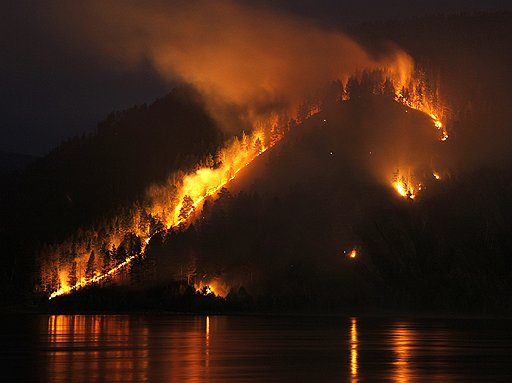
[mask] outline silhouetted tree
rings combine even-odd
[[[91,252],[87,263],[86,270],[86,278],[89,279],[93,277],[94,276],[95,268],[95,255],[94,250],[91,250]]]
[[[263,148],[263,146],[259,137],[255,140],[254,147],[254,151],[258,154],[262,152]]]
[[[383,88],[383,94],[385,97],[394,98],[395,96],[395,89],[390,79],[388,78],[386,78]]]
[[[180,221],[185,221],[188,217],[194,210],[194,202],[190,196],[186,195],[185,195],[183,199],[182,206],[178,217]]]
[[[71,264],[71,268],[69,273],[68,276],[68,283],[70,287],[72,287],[76,285],[78,281],[77,276],[77,262],[74,260]]]
[[[349,79],[346,86],[346,92],[348,96],[351,100],[353,100],[361,98],[362,94],[361,87],[359,81],[353,76],[349,78]]]
[[[101,251],[103,255],[103,260],[102,258],[103,263],[102,268],[102,273],[104,274],[108,272],[111,269],[112,265],[112,253],[110,249],[106,248],[107,244],[103,244]]]
[[[212,168],[213,168],[215,164],[214,159],[211,153],[209,153],[206,158],[205,163],[205,167]]]
[[[152,216],[150,216],[149,221],[149,233],[151,237],[155,235],[156,233],[164,231],[166,228],[164,224],[160,221],[156,219]]]
[[[406,99],[406,100],[410,100],[410,94],[408,88],[407,89],[404,85],[401,90],[401,93],[402,97]]]
[[[57,267],[53,267],[51,272],[50,285],[49,290],[53,292],[59,290],[61,287],[61,285],[58,271]]]
[[[115,253],[115,258],[117,266],[118,265],[126,261],[126,260],[128,256],[127,250],[124,244],[121,244]]]

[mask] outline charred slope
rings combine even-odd
[[[373,145],[376,156],[384,143],[379,131],[390,129],[394,121],[403,124],[397,131],[425,130],[433,128],[420,113],[401,118],[404,107],[376,98],[368,104],[344,103],[333,110],[320,113],[289,134],[276,149],[261,157],[251,166],[213,202],[208,203],[196,224],[183,231],[168,233],[150,243],[147,255],[148,268],[143,268],[149,285],[162,285],[171,280],[183,280],[189,272],[198,280],[213,281],[218,287],[233,287],[227,301],[241,301],[237,289],[242,285],[245,305],[249,301],[254,309],[312,307],[335,308],[378,306],[399,308],[456,310],[477,312],[510,310],[511,241],[506,235],[512,228],[512,222],[504,217],[510,216],[511,172],[473,172],[445,179],[442,183],[429,182],[426,192],[413,201],[401,198],[375,176],[365,143]],[[359,255],[353,260],[346,255],[355,248]],[[416,147],[413,152],[417,154],[426,148]]]
[[[373,97],[359,102],[344,102],[311,118],[288,134],[278,146],[258,158],[215,198],[208,201],[190,227],[159,233],[148,245],[145,260],[133,265],[128,274],[129,286],[94,287],[51,302],[54,309],[143,309],[184,310],[262,310],[306,308],[318,310],[337,310],[373,307],[408,309],[506,313],[511,310],[510,292],[512,242],[507,234],[512,230],[510,197],[512,190],[512,171],[475,170],[426,184],[427,190],[413,201],[399,197],[379,175],[387,153],[392,157],[394,143],[401,147],[404,134],[408,143],[420,145],[408,153],[410,158],[436,155],[438,161],[444,160],[446,146],[439,147],[434,139],[430,148],[432,122],[422,114],[409,110],[383,97]],[[225,299],[192,290],[186,280],[214,286],[214,292],[227,294]],[[354,259],[348,256],[353,248],[358,252]]]
[[[0,231],[2,246],[2,280],[11,282],[27,280],[33,270],[35,249],[45,243],[59,241],[73,233],[80,227],[86,227],[97,220],[106,217],[120,208],[128,206],[141,197],[149,184],[163,180],[172,170],[190,169],[209,152],[214,152],[223,141],[222,134],[205,109],[199,95],[190,88],[182,87],[173,90],[170,94],[148,106],[134,107],[125,111],[112,113],[105,121],[101,122],[93,133],[72,139],[62,144],[45,157],[35,162],[19,176],[9,178],[9,184],[3,185],[1,197],[2,217]]]
[[[509,48],[512,44],[512,12],[498,12],[454,15],[446,16],[441,15],[397,21],[381,22],[354,26],[350,32],[362,41],[365,46],[374,47],[377,51],[383,47],[376,47],[376,42],[396,43],[410,54],[432,82],[438,84],[441,95],[448,104],[447,114],[450,119],[450,139],[457,138],[458,142],[456,157],[460,160],[457,166],[469,170],[484,164],[490,167],[506,163],[508,167],[511,163],[510,150],[510,121],[512,120],[511,95],[512,72],[509,65],[512,60],[512,52]]]

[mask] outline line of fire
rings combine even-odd
[[[144,262],[146,249],[154,237],[182,228],[200,217],[204,202],[213,203],[219,193],[223,193],[240,172],[266,152],[270,151],[284,139],[291,126],[298,130],[302,122],[322,111],[322,100],[308,102],[296,107],[297,112],[286,121],[277,114],[272,114],[251,133],[234,137],[221,149],[196,166],[195,172],[188,174],[172,174],[165,185],[154,185],[149,188],[144,203],[133,206],[125,216],[113,219],[106,230],[86,229],[64,243],[50,245],[41,251],[40,283],[39,290],[48,294],[49,299],[72,293],[87,286],[107,284],[116,281],[121,284],[128,276],[130,269]],[[366,88],[370,87],[373,94],[388,96],[404,107],[404,113],[414,110],[421,112],[430,118],[439,142],[444,142],[449,138],[445,122],[447,109],[441,98],[438,86],[434,86],[419,69],[411,77],[404,81],[395,75],[396,71],[386,70],[366,71],[348,78],[345,87],[341,81],[334,82],[337,102],[346,102],[358,96]],[[415,173],[415,169],[396,165],[394,173],[386,175],[389,187],[395,190],[397,197],[412,201],[425,191],[427,182],[443,180],[441,169],[429,169],[430,181]],[[217,276],[197,275],[195,264],[178,272],[181,278],[201,294],[226,295],[230,287]],[[348,259],[354,259],[360,255],[357,246],[344,251]]]

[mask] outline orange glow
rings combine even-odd
[[[197,292],[205,295],[212,294],[219,297],[225,297],[229,291],[229,287],[217,278],[205,282],[201,281],[193,285]]]
[[[393,343],[393,347],[395,354],[395,362],[393,363],[395,366],[395,381],[401,383],[406,383],[412,381],[412,378],[409,364],[411,357],[411,344],[413,340],[413,332],[404,324],[399,324],[393,331],[392,335]]]
[[[50,374],[49,381],[54,381],[56,377],[72,377],[83,376],[84,371],[93,372],[87,376],[87,381],[94,382],[102,379],[97,377],[98,372],[104,381],[115,382],[130,380],[140,382],[147,381],[148,356],[148,339],[149,331],[147,327],[138,322],[137,331],[133,331],[129,318],[105,315],[50,315],[47,320],[46,332],[48,337],[48,364],[45,366]],[[96,345],[102,344],[113,337],[118,347],[96,347],[84,357],[81,348],[69,346],[85,342]],[[63,356],[66,362],[63,363]]]
[[[358,254],[356,249],[352,249],[349,253],[349,258],[353,259],[357,257]]]
[[[223,2],[210,0],[200,7],[184,3],[176,7],[159,6],[157,1],[151,6],[140,7],[134,3],[96,1],[88,1],[86,5],[65,5],[52,25],[56,33],[73,37],[77,47],[87,46],[87,50],[98,55],[98,61],[122,71],[131,71],[142,62],[148,62],[162,77],[173,82],[178,78],[190,84],[205,96],[206,108],[219,125],[230,128],[230,118],[226,118],[226,105],[240,111],[257,133],[231,140],[216,155],[215,165],[198,164],[196,170],[187,174],[176,172],[163,184],[150,186],[145,200],[121,217],[115,217],[93,228],[74,234],[73,238],[41,251],[41,291],[51,294],[51,298],[118,275],[136,258],[132,255],[118,265],[104,264],[99,252],[120,247],[126,234],[134,233],[142,243],[138,256],[144,257],[145,246],[151,241],[150,223],[157,223],[160,231],[190,223],[206,197],[214,195],[259,155],[282,139],[289,120],[298,122],[320,111],[317,100],[309,100],[299,119],[296,113],[298,106],[313,95],[319,85],[340,77],[345,83],[349,76],[364,68],[375,69],[385,68],[391,72],[397,84],[412,88],[422,83],[410,81],[414,60],[403,51],[396,49],[378,60],[348,36],[299,18],[271,12],[267,8],[243,6],[233,1]],[[417,92],[410,97],[397,93],[398,100],[419,110],[435,113],[436,121],[441,121],[443,116],[433,101],[419,99]],[[70,266],[73,261],[77,263],[77,284],[69,286]],[[91,247],[96,256],[88,273]],[[304,46],[310,54],[304,54]]]
[[[256,158],[268,149],[263,131],[258,131],[250,135],[243,134],[241,139],[236,138],[217,155],[223,160],[218,168],[202,167],[193,173],[184,175],[181,179],[176,180],[175,176],[169,178],[168,183],[163,186],[150,188],[148,192],[149,205],[145,212],[164,224],[167,229],[173,228],[190,221],[193,210],[197,207],[209,196],[215,195],[219,190],[236,177],[238,173]],[[68,283],[70,272],[69,268],[64,267],[59,270],[59,280],[60,288],[50,294],[49,299],[62,295],[68,294],[73,291],[115,276],[128,265],[138,256],[144,254],[145,247],[150,241],[149,228],[140,229],[139,216],[132,216],[132,224],[121,233],[112,236],[112,242],[108,245],[118,247],[124,234],[134,232],[141,240],[141,253],[127,258],[121,263],[104,273],[95,272],[93,278],[87,278],[83,275],[77,275],[78,282],[72,287]],[[217,295],[225,295],[226,287],[214,282],[209,288]],[[84,266],[79,269],[84,270],[89,253],[83,249],[75,261]],[[183,211],[183,202],[186,195],[192,200],[192,205],[187,211]],[[90,233],[91,238],[98,235],[95,233]]]
[[[402,197],[407,199],[414,200],[417,196],[419,192],[424,190],[425,188],[423,184],[418,182],[410,170],[407,174],[403,172],[398,168],[393,175],[392,185],[396,192]]]
[[[439,132],[439,141],[446,141],[449,137],[446,127],[442,121],[445,108],[440,102],[437,90],[429,90],[423,74],[419,73],[416,77],[412,76],[404,81],[403,79],[394,82],[395,89],[396,89],[395,100],[396,101],[408,107],[422,112],[428,115],[432,120],[434,127]]]
[[[358,341],[357,322],[357,318],[352,318],[351,322],[350,337],[350,347],[351,359],[350,357],[351,381],[354,382],[358,382]]]
[[[416,196],[414,192],[414,189],[410,187],[407,183],[400,181],[394,181],[393,186],[399,195],[405,198],[411,199],[411,200],[415,199]]]
[[[187,221],[191,211],[186,212],[186,219],[183,215],[182,209],[185,196],[191,197],[195,209],[209,196],[215,195],[222,187],[235,178],[237,174],[257,157],[268,149],[263,132],[259,131],[249,136],[244,134],[241,140],[235,139],[217,154],[223,160],[217,168],[205,167],[200,168],[193,173],[184,176],[177,181],[172,176],[164,186],[151,188],[149,192],[150,206],[149,213],[164,223],[167,228],[175,227]],[[175,203],[169,203],[170,196]]]
[[[149,217],[160,226],[159,232],[187,224],[191,222],[207,197],[215,195],[257,157],[279,142],[286,132],[288,120],[284,124],[275,112],[256,121],[251,120],[256,128],[254,133],[233,138],[215,155],[215,163],[212,159],[198,165],[195,171],[189,173],[177,172],[171,175],[163,185],[153,185],[147,189],[146,197],[141,206],[133,206],[127,218],[120,225],[121,217],[114,217],[101,231],[96,228],[81,232],[78,240],[74,238],[43,252],[43,264],[41,268],[42,290],[50,294],[50,298],[70,293],[85,286],[101,282],[120,275],[136,257],[143,257],[146,247],[155,233],[150,231]],[[133,232],[141,241],[140,252],[113,266],[109,264],[102,267],[103,260],[99,259],[101,250],[118,249],[126,235]],[[387,63],[400,84],[411,83],[412,60],[407,55],[399,56]],[[403,104],[429,113],[437,129],[445,130],[441,120],[426,101],[419,102],[415,97],[408,99],[398,93],[396,99]],[[416,191],[412,183],[397,178],[392,185],[403,198],[415,199]],[[313,101],[308,103],[300,118],[297,114],[291,116],[298,122],[319,112],[320,106]],[[70,265],[73,261],[77,263],[76,284],[70,286]],[[226,294],[226,286],[216,286],[210,281],[208,285],[216,295]],[[87,272],[92,247],[96,256],[92,272]],[[222,85],[231,87],[236,83],[234,90],[238,90],[238,83],[225,81]],[[370,67],[380,66],[384,63],[371,63]],[[358,254],[354,251],[349,256],[354,259]],[[290,108],[295,107],[295,103],[290,103]],[[441,139],[448,138],[446,133]],[[280,69],[278,78],[282,78]]]
[[[407,196],[407,192],[406,188],[402,182],[395,181],[393,184],[393,185],[400,196],[405,197]]]

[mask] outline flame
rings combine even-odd
[[[399,80],[395,80],[394,84],[396,91],[395,96],[395,100],[405,106],[422,112],[428,115],[432,120],[434,126],[438,132],[440,141],[446,141],[449,137],[447,129],[442,121],[444,114],[445,107],[441,104],[437,90],[430,90],[424,79],[424,74],[420,72],[405,81],[403,79]]]
[[[265,136],[261,130],[250,136],[243,135],[241,140],[235,140],[217,155],[223,159],[217,168],[205,167],[200,168],[193,173],[185,175],[181,180],[177,181],[171,179],[169,184],[159,187],[155,187],[150,191],[151,197],[151,205],[148,210],[152,216],[157,218],[163,222],[167,228],[175,227],[187,221],[188,215],[203,202],[205,198],[216,194],[219,190],[236,177],[237,174],[257,157],[268,149],[265,143]],[[187,196],[194,202],[187,211],[183,211],[183,200]],[[169,204],[169,190],[178,189],[173,198],[176,204]]]
[[[212,294],[219,297],[226,297],[229,291],[229,287],[217,278],[214,279],[207,281],[209,282],[201,281],[193,286],[197,290],[195,291],[205,295]]]
[[[434,90],[425,79],[425,75],[421,71],[417,71],[407,79],[396,79],[392,82],[395,89],[395,101],[407,107],[421,112],[429,116],[433,123],[434,128],[437,130],[439,140],[443,142],[447,140],[449,136],[445,125],[442,121],[446,108],[441,101],[437,86]],[[413,179],[410,169],[407,177],[400,174],[400,169],[393,176],[392,186],[401,197],[413,200],[416,198],[418,192],[424,189],[421,183]],[[435,171],[433,171],[434,179],[439,180],[441,176]]]
[[[194,210],[200,207],[206,198],[217,193],[256,158],[280,141],[285,133],[282,122],[276,114],[272,114],[265,122],[259,122],[262,126],[252,134],[234,138],[215,154],[215,161],[211,157],[189,174],[174,173],[164,185],[154,185],[149,188],[144,206],[133,209],[129,216],[128,222],[112,224],[102,238],[96,229],[83,232],[78,239],[74,238],[51,249],[49,258],[42,267],[42,278],[47,291],[52,291],[50,298],[70,293],[85,286],[100,282],[115,276],[137,257],[144,257],[146,247],[155,233],[151,231],[147,216],[163,226],[156,232],[161,232],[190,222],[194,216]],[[443,109],[426,94],[421,97],[418,89],[424,85],[422,81],[401,75],[395,83],[396,94],[395,100],[406,106],[426,113],[432,119],[434,126],[440,133],[440,140],[444,141],[449,137],[442,121]],[[102,272],[98,272],[98,261],[93,262],[93,276],[86,272],[91,245],[96,254],[100,254],[100,244],[105,243],[108,249],[119,248],[126,234],[134,233],[140,239],[141,245],[138,254],[127,256],[124,260]],[[406,178],[397,174],[394,178],[392,184],[397,193],[402,197],[413,200],[422,187],[410,177]],[[298,122],[319,112],[320,108],[317,104],[311,103],[304,108]],[[69,283],[71,271],[62,259],[77,263],[76,284]],[[217,295],[224,294],[223,288],[209,281],[208,288]],[[349,258],[357,258],[357,252],[354,248],[349,254]],[[67,257],[71,250],[72,258]],[[198,290],[205,286],[197,286]]]
[[[417,192],[422,190],[421,183],[415,186],[411,176],[406,177],[400,173],[400,170],[397,170],[395,174],[394,174],[392,186],[400,196],[412,200],[416,199]]]
[[[356,249],[352,249],[349,253],[349,255],[348,253],[349,258],[353,259],[357,257],[358,255],[357,251]]]
[[[174,228],[190,221],[192,210],[197,207],[209,196],[215,195],[221,188],[234,179],[239,172],[269,148],[265,143],[265,137],[263,131],[258,131],[249,136],[243,135],[241,140],[236,139],[224,148],[219,155],[222,159],[222,163],[217,168],[201,167],[193,173],[183,176],[181,180],[150,191],[152,203],[146,212],[164,223],[167,229]],[[60,288],[50,294],[49,299],[64,295],[89,285],[103,281],[116,275],[138,256],[143,256],[145,249],[151,238],[148,230],[137,230],[138,219],[136,215],[131,225],[127,228],[125,232],[135,232],[141,239],[141,253],[127,257],[124,261],[104,273],[95,272],[93,278],[86,278],[82,275],[77,276],[78,282],[71,287],[68,282],[70,271],[63,267],[59,272]],[[211,282],[208,286],[209,291],[221,296],[225,295],[226,288],[219,283]],[[187,195],[193,203],[187,211],[183,211],[183,199]],[[117,247],[120,243],[123,236],[118,233],[111,243]],[[175,198],[170,201],[166,198],[171,190],[178,189]],[[84,259],[79,259],[80,263],[84,263]]]
[[[405,186],[403,182],[395,181],[393,184],[393,185],[400,196],[405,197],[407,196],[407,191]]]

